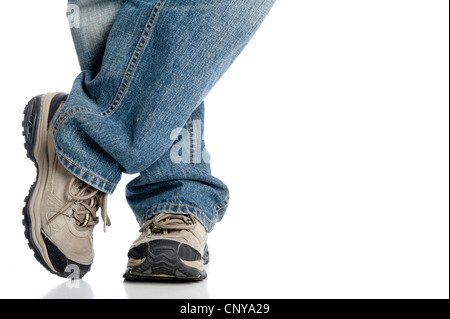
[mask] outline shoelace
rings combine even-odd
[[[107,213],[107,194],[103,193],[87,184],[83,183],[74,176],[69,183],[67,193],[69,200],[65,206],[61,208],[61,210],[49,219],[49,223],[53,221],[58,216],[65,213],[67,209],[73,206],[77,207],[72,209],[73,213],[72,217],[80,224],[78,226],[83,228],[96,226],[99,222],[96,213],[100,207],[101,211],[101,216],[104,223],[104,231],[106,231],[106,226],[110,226],[111,222]],[[78,191],[75,193],[72,192],[72,188],[77,181],[79,184]]]
[[[157,233],[168,234],[172,230],[190,230],[195,228],[197,222],[195,218],[191,218],[190,216],[186,215],[179,215],[162,213],[157,215],[150,219],[146,221],[142,227],[141,226],[140,232],[145,232],[148,228],[153,233]]]

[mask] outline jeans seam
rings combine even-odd
[[[191,118],[189,118],[186,124],[188,129],[188,131],[190,138],[189,149],[190,147],[190,159],[189,157],[190,164],[194,164],[195,167],[194,154],[195,156],[194,151],[195,150],[194,143],[195,136],[193,135],[195,134],[194,129],[193,123]]]
[[[198,212],[212,225],[214,225],[214,222],[209,219],[201,210],[195,207],[189,205],[181,204],[174,204],[167,203],[163,204],[160,204],[151,208],[147,210],[142,218],[141,218],[140,222],[142,225],[142,222],[148,219],[147,217],[150,212],[164,206],[182,207],[186,207],[194,210]]]
[[[127,89],[143,51],[147,43],[159,12],[166,0],[160,0],[153,9],[142,34],[134,50],[118,90],[112,102],[106,110],[102,112],[95,112],[86,107],[77,107],[67,110],[64,114],[60,115],[54,126],[53,133],[54,135],[63,121],[64,122],[70,115],[80,112],[86,112],[105,117],[111,115],[117,108],[124,97]]]
[[[226,198],[221,202],[216,205],[214,211],[214,218],[215,220],[214,222],[215,224],[218,218],[218,215],[221,210],[228,206],[230,198],[230,194],[228,191]]]
[[[104,183],[115,188],[118,186],[109,182],[108,182],[101,178],[84,169],[78,165],[76,164],[61,153],[62,152],[57,151],[57,154],[64,158],[67,161],[71,164],[78,168],[79,169],[95,178]]]

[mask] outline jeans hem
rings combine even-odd
[[[229,204],[230,198],[230,194],[228,191],[226,198],[221,202],[216,205],[215,210],[214,216],[215,216],[216,223],[221,221],[222,220],[227,209]]]
[[[115,190],[117,186],[117,184],[107,181],[90,172],[86,169],[79,166],[72,161],[67,157],[58,151],[57,150],[57,155],[60,162],[70,173],[79,179],[97,189],[103,192],[108,194],[112,194]]]
[[[161,204],[153,207],[149,209],[139,221],[140,227],[149,219],[154,216],[162,213],[175,214],[188,215],[192,215],[197,218],[207,231],[207,232],[211,232],[216,222],[217,221],[209,219],[206,214],[199,209],[193,206],[181,204],[177,204],[165,203],[166,204]]]

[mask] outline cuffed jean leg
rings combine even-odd
[[[145,221],[153,216],[162,213],[183,214],[194,215],[210,232],[215,224],[222,219],[229,201],[229,191],[224,183],[211,175],[210,156],[206,148],[204,138],[204,104],[202,103],[192,114],[184,127],[174,130],[171,137],[174,142],[172,146],[162,157],[143,172],[127,186],[126,193],[128,202],[136,216],[137,221],[142,225]]]
[[[121,7],[109,34],[99,72],[82,72],[75,82],[71,93],[64,107],[54,123],[55,140],[59,157],[64,166],[81,179],[103,191],[111,193],[120,179],[121,173],[141,173],[141,178],[148,171],[154,171],[159,160],[170,155],[170,150],[175,144],[173,138],[174,131],[184,127],[209,92],[243,49],[264,19],[275,0],[128,0]],[[220,216],[211,207],[218,209],[226,202],[225,187],[216,181],[206,181],[205,170],[199,182],[220,189],[206,215],[212,222]],[[176,205],[188,205],[198,209],[195,198],[203,196],[201,191],[191,191],[190,199],[179,200]],[[153,207],[147,207],[141,218],[152,213],[152,208],[170,202],[173,197],[167,196]],[[135,182],[133,186],[145,185],[142,178],[140,183]],[[193,178],[186,176],[185,180],[195,180],[195,173]],[[151,179],[148,184],[155,185]]]
[[[72,35],[73,41],[82,73],[88,77],[93,79],[100,70],[109,33],[114,23],[121,8],[126,0],[68,0],[67,16]],[[64,166],[76,176],[88,183],[99,188],[105,192],[111,193],[114,189],[116,185],[109,182],[100,176],[93,177],[91,173],[79,165],[75,164],[73,160],[63,155],[66,151],[60,150],[58,155],[61,162]],[[75,86],[70,94],[79,94]],[[75,146],[76,141],[72,140],[73,146]],[[86,155],[90,150],[86,149]],[[101,166],[101,161],[97,163]],[[102,188],[98,185],[104,185]],[[80,149],[79,145],[76,149]]]

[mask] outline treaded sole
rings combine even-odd
[[[29,101],[24,110],[24,119],[22,123],[23,129],[23,135],[25,139],[24,147],[26,151],[26,156],[34,163],[36,170],[36,180],[31,186],[27,196],[24,198],[25,205],[22,211],[23,217],[23,224],[25,228],[24,234],[28,242],[28,246],[34,253],[35,259],[46,269],[53,274],[60,275],[56,273],[48,266],[32,238],[31,220],[29,210],[30,201],[36,186],[39,174],[39,167],[33,154],[33,150],[35,142],[37,123],[39,120],[40,111],[39,106],[41,102],[42,95],[35,97]]]
[[[174,246],[170,247],[167,244],[163,247],[155,247],[151,248],[151,245],[148,245],[148,251],[144,262],[136,267],[128,267],[123,276],[126,280],[137,281],[165,281],[186,282],[201,281],[207,278],[207,274],[205,270],[201,271],[197,269],[189,267],[182,262]],[[206,246],[203,261],[206,265],[209,261],[209,254]]]
[[[31,186],[27,195],[24,200],[25,205],[22,211],[23,217],[23,224],[25,228],[24,234],[28,242],[28,246],[34,253],[35,259],[48,271],[53,274],[63,278],[69,278],[73,270],[67,273],[65,269],[60,271],[55,271],[49,267],[38,247],[33,239],[32,230],[32,224],[30,210],[30,202],[34,193],[39,177],[39,166],[34,155],[34,149],[36,142],[36,138],[40,115],[40,108],[43,95],[39,95],[29,101],[24,110],[24,119],[22,123],[23,131],[23,135],[25,139],[24,148],[25,148],[27,157],[34,163],[36,170],[36,180]],[[53,249],[53,255],[63,258],[63,254],[45,236],[42,232],[39,236],[42,236],[46,246]],[[76,275],[81,279],[90,269],[90,265],[82,265],[66,260],[72,265],[77,265],[79,270]]]

